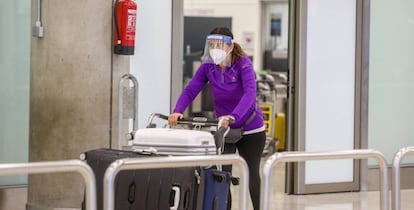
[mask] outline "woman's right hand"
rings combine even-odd
[[[177,125],[178,121],[178,120],[183,118],[183,114],[179,113],[173,113],[169,115],[168,120],[169,125],[173,126]]]

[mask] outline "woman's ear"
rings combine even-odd
[[[229,50],[230,53],[234,48],[234,43],[232,43],[229,47],[228,51]]]

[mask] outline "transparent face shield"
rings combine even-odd
[[[225,35],[217,34],[211,34],[207,36],[204,53],[203,58],[202,56],[203,63],[212,63],[217,65],[222,64],[224,64],[228,66],[231,64],[230,57],[229,55],[232,49],[232,45],[233,41],[231,37]]]

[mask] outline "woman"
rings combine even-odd
[[[228,28],[215,28],[207,37],[206,45],[202,63],[192,79],[182,92],[171,115],[169,117],[169,125],[177,125],[177,120],[183,117],[183,113],[207,83],[210,84],[211,91],[214,102],[215,117],[225,120],[222,126],[229,126],[232,128],[243,128],[242,138],[235,143],[226,143],[224,147],[224,153],[236,153],[236,148],[242,158],[246,159],[249,169],[249,188],[253,206],[255,210],[260,210],[260,162],[265,143],[266,138],[262,112],[256,101],[256,86],[255,73],[251,61],[238,43],[233,42],[233,35]],[[226,166],[224,170],[231,171],[231,166]]]

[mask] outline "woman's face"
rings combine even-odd
[[[223,50],[227,52],[230,52],[232,49],[233,44],[230,45],[220,40],[210,40],[209,43],[209,47],[210,51],[212,49],[219,49]]]
[[[207,36],[205,48],[206,50],[203,59],[204,60],[211,63],[217,64],[229,63],[231,56],[231,52],[233,49],[233,41],[231,37],[225,35],[217,34],[211,34]]]

